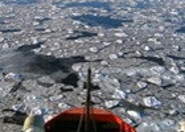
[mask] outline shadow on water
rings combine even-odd
[[[137,6],[136,4],[135,8],[143,9],[145,9],[149,8],[150,5],[146,2],[142,1],[141,2],[137,2]]]
[[[164,62],[163,58],[156,57],[152,56],[142,56],[138,57],[133,57],[136,58],[142,59],[156,63],[161,66],[164,66],[165,64],[165,60]]]
[[[17,28],[13,28],[11,29],[0,29],[0,32],[5,33],[10,33],[17,32],[21,32],[22,30]]]
[[[35,18],[35,21],[40,22],[38,23],[42,24],[47,21],[51,20],[51,18],[47,17],[43,17],[39,18]]]
[[[88,7],[97,8],[101,8],[106,10],[110,10],[110,6],[109,3],[103,2],[94,1],[91,1],[87,2],[73,2],[66,4],[60,3],[62,2],[55,3],[58,7],[63,8],[78,7]]]
[[[72,17],[72,19],[83,22],[84,23],[90,26],[100,26],[106,28],[117,28],[123,25],[121,24],[123,23],[128,23],[133,22],[133,20],[127,19],[124,20],[111,18],[108,16],[102,16],[86,15],[82,15],[80,16],[76,16]]]
[[[77,83],[79,79],[78,74],[74,71],[72,70],[71,66],[76,63],[83,62],[88,62],[85,58],[84,56],[75,56],[64,58],[57,58],[53,56],[49,56],[38,54],[36,54],[30,50],[40,47],[39,43],[38,45],[32,46],[34,45],[25,45],[20,47],[16,50],[10,51],[1,51],[0,54],[0,68],[2,68],[4,73],[10,73],[10,72],[22,74],[25,78],[25,79],[29,78],[33,79],[34,78],[38,78],[46,75],[49,76],[57,82],[59,82],[63,83],[67,85],[71,85],[75,87],[77,87]]]
[[[1,0],[2,3],[7,4],[12,4],[21,5],[32,4],[37,3],[40,1],[38,0]]]
[[[160,6],[160,3],[156,2],[152,2],[148,0],[144,0],[146,1],[138,1],[135,7],[134,5],[134,8],[142,9],[146,9],[154,7]]]
[[[177,33],[185,33],[185,26],[184,26],[180,28],[175,31]]]
[[[97,36],[97,33],[93,33],[85,31],[74,31],[74,33],[70,36],[65,39],[68,40],[75,40],[80,38],[89,37]]]
[[[5,22],[3,18],[1,16],[0,18],[0,24],[5,24]]]

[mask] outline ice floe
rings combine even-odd
[[[154,96],[148,96],[150,97],[145,97],[143,98],[143,102],[146,106],[151,107],[156,107],[161,105],[162,103]]]

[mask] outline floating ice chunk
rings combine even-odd
[[[185,102],[185,95],[179,95],[178,97],[184,104]]]
[[[41,22],[35,21],[33,22],[33,26],[37,26],[41,24],[39,23]]]
[[[39,42],[38,38],[37,37],[33,37],[31,38],[32,40],[32,44],[38,44]]]
[[[126,89],[125,92],[127,94],[131,94],[132,92],[132,90],[130,89]]]
[[[146,51],[151,51],[151,47],[149,46],[145,46],[144,49]]]
[[[60,101],[63,97],[63,95],[55,95],[57,96],[53,96],[49,98],[51,102],[52,101],[54,103],[59,103]]]
[[[183,74],[179,74],[177,75],[176,76],[176,81],[180,81],[180,82],[184,81],[185,77],[185,75]]]
[[[142,43],[138,41],[137,40],[136,45],[140,45]]]
[[[180,51],[181,47],[180,49],[180,46],[176,45],[171,46],[173,47],[173,50],[178,51]]]
[[[7,95],[7,93],[1,86],[0,88],[0,94],[1,92],[0,98],[0,102],[1,102],[3,98]]]
[[[2,49],[8,49],[10,47],[8,43],[4,43],[2,46]]]
[[[47,28],[47,30],[46,28],[44,32],[47,33],[51,33],[52,31],[52,29]]]
[[[110,54],[109,57],[111,60],[117,59],[119,57],[115,54]]]
[[[44,113],[44,111],[39,107],[34,107],[36,108],[32,108],[30,114],[31,115],[43,115]]]
[[[1,101],[13,90],[15,85],[17,84],[13,82],[13,83],[2,81],[0,81],[0,101]]]
[[[4,37],[1,37],[0,35],[0,42],[3,42],[4,41]]]
[[[50,87],[51,86],[55,84],[53,83],[55,83],[53,79],[52,79],[48,76],[44,76],[42,77],[37,79],[37,83],[41,85],[46,87]]]
[[[173,81],[174,81],[174,76],[172,76],[172,74],[168,72],[167,72],[163,74],[162,77],[164,80]]]
[[[97,47],[91,47],[89,50],[93,53],[97,53],[99,50],[99,48]]]
[[[156,42],[158,40],[155,38],[150,38],[149,37],[148,42]]]
[[[154,74],[160,75],[161,74],[165,72],[166,71],[165,67],[161,66],[154,66],[150,68],[150,71]]]
[[[104,37],[106,35],[103,33],[98,33],[99,38],[100,37]]]
[[[154,121],[146,123],[147,122],[142,122],[136,129],[137,132],[167,132],[176,131],[176,125],[175,121],[167,119],[163,121]]]
[[[21,74],[13,73],[10,73],[6,74],[4,78],[6,81],[15,82],[20,82],[24,79],[22,75]]]
[[[69,34],[73,34],[74,32],[74,30],[72,29],[67,29],[67,33]]]
[[[107,100],[109,101],[105,101],[105,107],[109,109],[110,108],[117,106],[119,103],[119,101],[117,100]]]
[[[127,76],[130,76],[139,75],[138,69],[136,68],[128,68],[130,69],[126,69],[125,72]]]
[[[167,126],[170,126],[175,125],[175,121],[174,120],[166,119],[163,121],[162,122],[163,124]]]
[[[128,110],[127,112],[130,116],[136,120],[141,120],[141,116],[139,112],[131,110]]]
[[[113,85],[115,88],[119,88],[120,87],[120,83],[118,79],[116,78],[109,78],[109,83]],[[107,77],[107,79],[108,79],[108,78]]]
[[[42,21],[50,19],[49,18],[42,16],[36,16],[35,15],[34,20],[38,21]]]
[[[2,46],[2,49],[8,49],[10,47],[8,43],[4,43]]]
[[[139,132],[160,132],[160,129],[158,125],[154,123],[148,123],[144,122],[142,123],[137,127],[136,131]]]
[[[175,116],[179,113],[178,110],[174,109],[170,110],[169,109],[169,114],[173,116]]]
[[[118,56],[123,56],[124,54],[124,52],[120,52],[122,51],[118,52]]]
[[[25,104],[23,103],[19,103],[21,104],[16,104],[12,106],[12,109],[15,111],[20,111],[25,112],[26,108]]]
[[[119,113],[121,114],[125,114],[126,112],[126,108],[122,107],[121,109],[120,107]]]
[[[84,44],[84,41],[80,39],[76,39],[74,42],[82,44],[83,42]]]
[[[93,82],[101,82],[101,81],[104,77],[102,74],[98,73],[96,73],[93,79]]]
[[[145,105],[149,107],[153,107],[161,105],[161,102],[157,99],[155,98],[157,97],[151,96],[143,98],[143,101]]]
[[[110,92],[110,90],[112,95],[112,92],[116,91],[114,90],[120,88],[120,84],[118,79],[113,77],[106,76],[105,74],[96,73],[94,78],[93,81],[94,82],[102,82],[99,84],[101,88],[102,87],[106,88],[101,90],[107,90],[104,92]]]
[[[165,36],[161,33],[155,33],[154,36],[157,37],[162,37]]]
[[[125,99],[126,97],[126,95],[123,91],[116,89],[113,95],[112,94],[112,98],[121,99]]]
[[[137,81],[137,85],[140,87],[138,88],[146,88],[148,84],[146,82],[140,81],[138,83]]]
[[[107,46],[111,45],[111,42],[103,42],[104,47],[105,46]]]
[[[135,51],[136,55],[140,56],[141,55],[143,54],[139,51]]]
[[[45,98],[39,96],[33,95],[25,95],[25,98],[23,102],[24,102],[26,106],[24,107],[31,109],[35,108],[36,107],[42,107],[43,108],[45,104],[46,100]]]
[[[124,37],[128,37],[128,35],[126,33],[122,32],[118,33],[114,33],[114,36],[117,37],[121,38]]]
[[[136,37],[132,37],[131,40],[134,41],[136,40]]]
[[[100,62],[102,64],[100,65],[107,66],[110,64],[106,61],[104,60]]]
[[[65,109],[66,110],[72,107],[70,107],[70,106],[65,103],[60,103],[59,102],[58,107],[63,109],[64,110]]]
[[[178,11],[173,10],[169,12],[171,15],[178,16],[179,15]]]
[[[162,79],[159,77],[151,77],[147,79],[147,81],[154,84],[158,86],[161,86],[162,82]]]
[[[159,26],[158,28],[160,32],[163,32],[165,29],[165,27],[163,26]]]
[[[117,42],[115,43],[122,44],[123,42],[123,40],[119,39],[115,41]]]
[[[82,14],[75,12],[73,12],[72,15],[75,16],[80,16]]]
[[[176,129],[176,122],[174,120],[166,119],[164,120],[159,123],[158,124],[158,125],[160,129],[160,131],[166,132],[173,131]]]
[[[181,121],[180,120],[179,125],[177,129],[178,132],[185,132],[185,121]]]
[[[177,65],[173,65],[169,70],[175,74],[179,74],[180,72],[179,67]]]
[[[153,44],[159,45],[163,44],[159,41],[157,41]]]
[[[133,122],[134,121],[128,118],[124,118],[124,121],[129,124],[132,124]]]
[[[82,66],[81,64],[74,64],[73,66],[72,64],[72,69],[76,71],[81,71],[79,70],[83,67]]]

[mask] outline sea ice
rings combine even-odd
[[[161,66],[152,66],[150,69],[150,70],[153,74],[160,75],[162,74],[166,71],[165,67]]]
[[[58,106],[60,108],[63,110],[68,110],[66,109],[72,108],[70,106],[65,103],[59,103]]]
[[[110,54],[109,56],[110,60],[114,60],[118,58],[119,57],[115,54]]]
[[[56,96],[52,96],[49,98],[51,102],[52,101],[54,103],[61,103],[59,102],[63,99],[63,95],[54,95]]]
[[[0,42],[3,42],[4,41],[4,37],[2,37],[0,36]],[[1,35],[1,34],[0,34]]]
[[[11,81],[16,82],[20,82],[24,79],[22,75],[21,74],[13,73],[12,72],[7,74],[6,74],[4,78],[7,82],[8,81],[13,82]]]
[[[141,120],[141,116],[139,112],[131,110],[128,110],[127,112],[130,116],[136,120]]]
[[[119,103],[119,101],[117,100],[108,100],[106,101],[105,102],[105,107],[109,109],[110,108],[117,106]]]
[[[24,103],[20,103],[20,104],[13,105],[12,108],[12,109],[16,111],[20,111],[25,112],[27,108]]]
[[[161,102],[157,99],[155,98],[157,97],[151,96],[147,97],[144,97],[143,100],[144,104],[149,107],[154,107],[162,105],[161,104]]]
[[[178,97],[184,104],[185,102],[185,95],[179,95]]]
[[[163,121],[159,120],[155,121],[154,120],[150,122],[143,122],[136,128],[137,132],[173,132],[177,131],[177,124],[172,120],[167,119]]]
[[[97,53],[99,51],[98,47],[90,47],[90,49],[89,50],[93,53]]]
[[[175,64],[169,69],[172,73],[177,74],[181,73],[180,72],[179,67]]]
[[[148,84],[146,82],[140,81],[138,83],[137,81],[137,85],[140,87],[138,88],[146,88]]]
[[[119,38],[128,37],[128,35],[126,33],[122,32],[118,33],[114,33],[114,36]]]
[[[125,99],[126,98],[126,94],[122,91],[117,89],[115,89],[115,93],[114,91],[113,95],[110,96],[114,99]]]
[[[161,78],[156,76],[157,77],[151,77],[146,80],[149,82],[155,84],[158,86],[161,86],[162,82],[162,79]]]

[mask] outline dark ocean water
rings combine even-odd
[[[98,8],[102,8],[110,11],[111,9],[111,3],[98,1],[76,2],[70,2],[70,1],[66,4],[61,0],[61,2],[56,2],[55,4],[59,5],[57,6],[63,8],[78,7],[87,7]],[[0,0],[1,3],[6,4],[24,5],[29,4],[35,4],[39,2],[43,2],[47,0]],[[145,9],[151,6],[151,3],[148,2],[148,0],[144,0],[146,1],[141,1],[137,2],[136,6],[133,7],[135,8]],[[127,4],[125,5],[123,4],[123,6],[131,6]]]
[[[11,4],[20,5],[33,4],[39,2],[39,0],[0,0],[1,3],[6,4]]]

